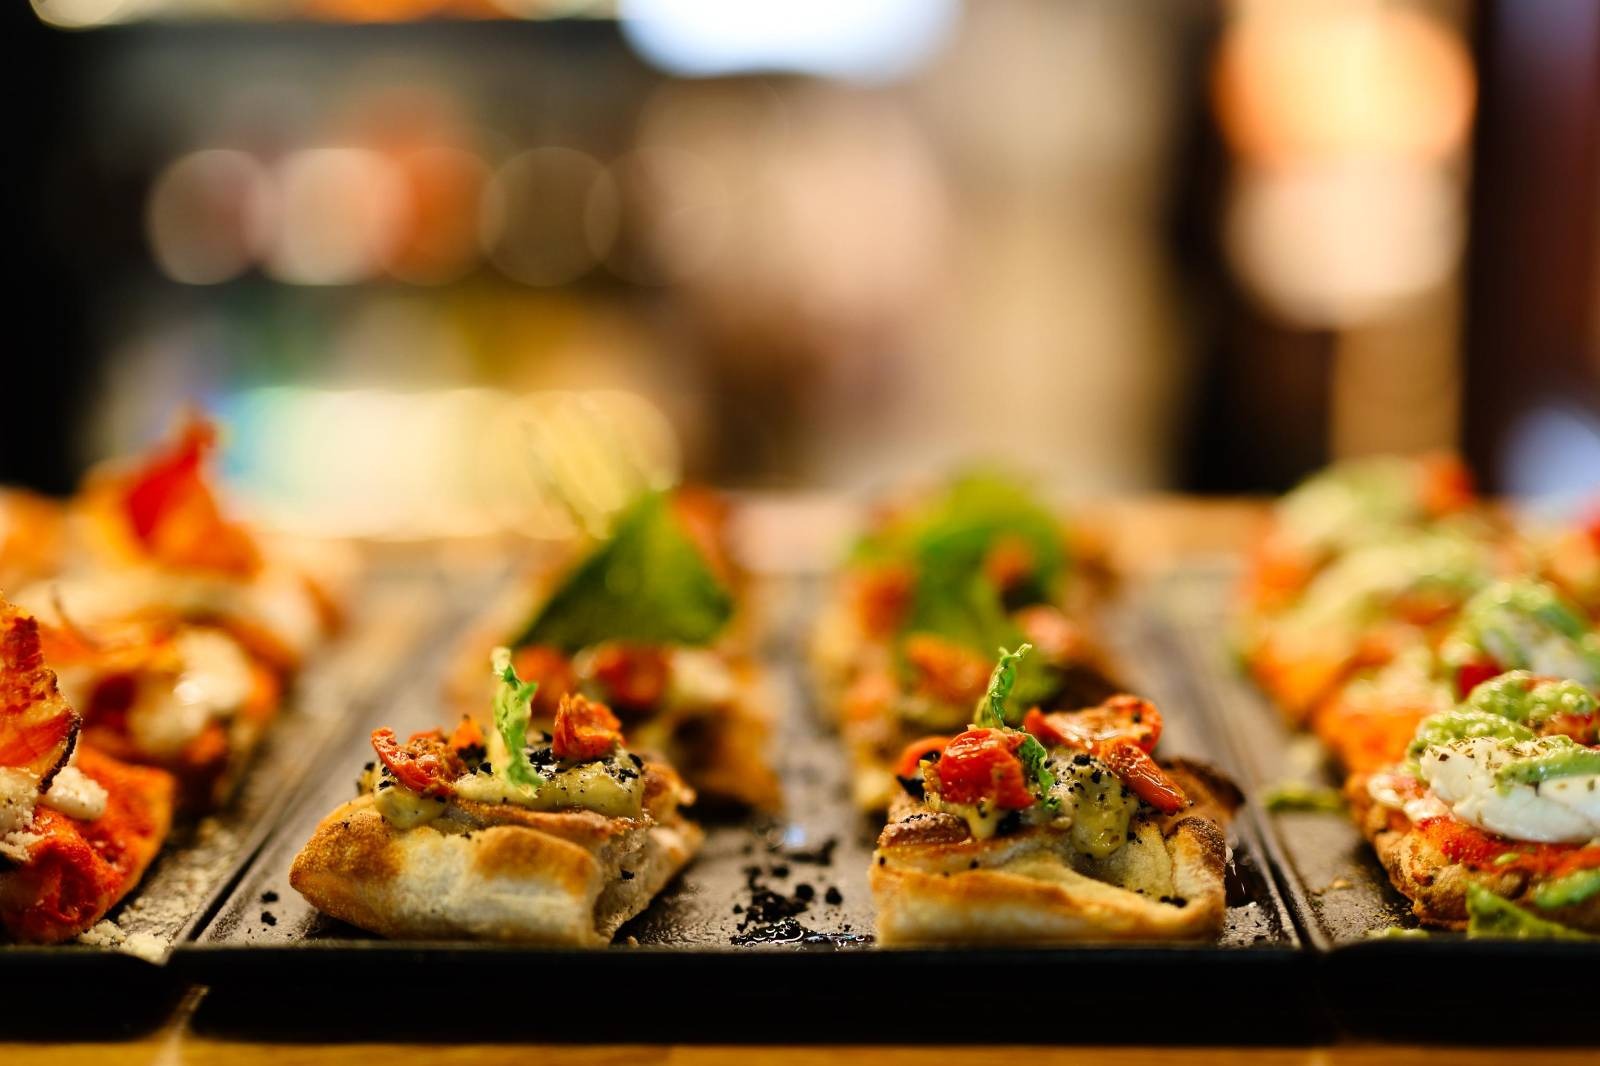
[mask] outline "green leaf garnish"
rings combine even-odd
[[[609,640],[690,645],[706,645],[722,631],[733,613],[732,597],[674,513],[667,495],[650,492],[622,513],[609,537],[568,573],[512,645],[546,644],[569,654],[587,646]]]
[[[1017,664],[1031,648],[1032,644],[1023,643],[1014,652],[999,648],[1000,657],[990,677],[986,691],[978,702],[974,725],[978,727],[1007,728],[1011,725],[1007,719],[1006,702],[1016,682]]]
[[[538,682],[522,682],[512,666],[510,648],[500,647],[493,650],[491,659],[493,670],[498,682],[492,705],[494,724],[506,750],[506,762],[502,772],[513,783],[537,790],[546,780],[537,772],[527,754],[527,731],[532,716],[531,702],[538,689]]]
[[[1027,779],[1032,782],[1035,790],[1042,801],[1053,808],[1059,806],[1059,800],[1051,794],[1055,784],[1055,775],[1047,768],[1048,753],[1043,744],[1030,734],[1024,734],[1026,739],[1018,748],[1016,753],[1023,766]]]
[[[1590,940],[1595,938],[1571,928],[1549,920],[1535,916],[1478,884],[1469,884],[1467,888],[1468,936],[1473,938]]]
[[[1275,813],[1288,812],[1299,812],[1342,813],[1346,810],[1346,803],[1341,791],[1330,787],[1312,785],[1296,781],[1283,781],[1269,788],[1262,794],[1262,801],[1266,809]]]

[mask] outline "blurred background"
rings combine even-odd
[[[657,479],[681,474],[735,487],[868,488],[974,456],[1003,460],[1073,494],[1275,492],[1329,458],[1458,446],[1494,492],[1575,494],[1600,488],[1600,2],[1497,0],[807,0],[31,0],[7,5],[4,35],[15,85],[5,131],[12,276],[0,481],[65,492],[92,460],[147,443],[189,402],[214,410],[230,427],[227,474],[253,503],[291,526],[378,536],[482,531],[510,521],[503,499],[549,479],[589,484],[621,460]]]

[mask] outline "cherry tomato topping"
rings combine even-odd
[[[533,644],[518,648],[513,655],[513,666],[520,680],[526,683],[537,683],[538,687],[531,706],[534,714],[541,717],[552,717],[559,705],[561,697],[576,689],[576,680],[571,661],[557,649],[546,645]]]
[[[967,705],[975,702],[985,693],[992,667],[988,660],[970,649],[933,635],[920,633],[910,635],[904,643],[904,656],[916,673],[915,689],[942,702],[957,705]]]
[[[478,722],[469,716],[463,715],[449,738],[449,746],[457,751],[475,747],[480,748],[485,745],[485,737],[482,729]]]
[[[595,759],[607,755],[622,742],[621,723],[606,705],[590,700],[580,694],[569,694],[562,699],[554,720],[552,751],[558,758],[581,760]]]
[[[1494,678],[1505,672],[1498,662],[1488,655],[1465,663],[1459,668],[1456,675],[1457,698],[1464,699],[1481,683]]]
[[[942,754],[952,738],[947,736],[929,735],[914,741],[907,745],[895,766],[895,774],[900,777],[909,777],[915,775],[922,760],[935,753]]]
[[[1471,471],[1459,457],[1447,453],[1427,456],[1422,460],[1420,494],[1422,504],[1428,515],[1436,517],[1465,509],[1473,504],[1476,496],[1474,481]]]
[[[1027,540],[1019,536],[1004,536],[994,542],[983,559],[983,570],[985,577],[1004,593],[1020,586],[1031,578],[1037,565],[1033,547]]]
[[[908,567],[894,562],[861,569],[851,579],[850,592],[855,611],[867,636],[885,639],[899,628],[910,605],[915,580],[913,571]]]
[[[595,647],[592,658],[592,669],[595,680],[603,687],[611,702],[620,709],[637,712],[652,710],[658,705],[665,692],[668,679],[669,664],[664,650],[657,646],[609,642]]]
[[[946,747],[938,765],[939,793],[942,799],[958,803],[976,803],[984,799],[1001,809],[1024,809],[1036,800],[1026,786],[1022,763],[1014,753],[1025,739],[1025,734],[992,729],[973,729],[956,736]]]
[[[401,746],[393,729],[381,728],[371,734],[371,743],[381,761],[404,787],[424,795],[439,795],[448,791],[453,776],[444,755],[443,738],[437,732],[416,734]]]
[[[1142,800],[1164,813],[1174,813],[1184,808],[1188,802],[1182,790],[1135,741],[1125,738],[1117,738],[1100,744],[1095,754],[1120,780]]]
[[[1035,709],[1024,718],[1024,729],[1034,734],[1047,744],[1067,744],[1086,751],[1100,743],[1118,738],[1132,740],[1145,752],[1153,751],[1162,733],[1163,719],[1155,705],[1149,701],[1130,695],[1123,694],[1112,697],[1099,706],[1072,711],[1044,714]]]

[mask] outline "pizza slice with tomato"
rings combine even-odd
[[[89,929],[133,889],[160,848],[170,825],[174,791],[173,779],[160,770],[126,765],[91,748],[77,749],[80,718],[60,692],[53,672],[46,664],[37,621],[6,601],[0,601],[0,926],[13,940],[47,944],[69,939]]]
[[[493,646],[509,645],[518,675],[540,685],[533,709],[536,721],[548,729],[564,696],[575,693],[605,704],[620,718],[630,747],[660,753],[706,800],[772,810],[782,802],[771,760],[772,700],[742,632],[742,581],[725,544],[726,503],[703,490],[681,488],[669,493],[647,493],[622,512],[606,536],[583,547],[559,565],[540,567],[532,579],[490,609],[464,642],[447,689],[447,699],[463,714],[473,714],[489,696],[482,660]]]
[[[518,678],[509,649],[501,648],[493,658],[492,728],[466,716],[450,735],[434,730],[402,740],[386,728],[371,735],[377,757],[361,779],[361,794],[326,817],[291,865],[290,883],[320,911],[367,930],[394,938],[470,939],[575,946],[605,945],[623,923],[644,909],[699,848],[703,832],[681,812],[695,794],[669,765],[632,753],[623,741],[621,720],[605,705],[572,690],[561,695],[548,730],[537,729],[534,708],[540,685]]]
[[[898,768],[901,791],[879,840],[870,875],[881,941],[890,944],[971,943],[1053,943],[1098,940],[1206,939],[1220,933],[1225,915],[1226,824],[1242,797],[1225,777],[1199,764],[1180,761],[1157,762],[1152,753],[1163,729],[1161,715],[1151,702],[1123,694],[1088,709],[1049,713],[1030,709],[1018,730],[1007,724],[1006,705],[1025,646],[1017,653],[1003,653],[978,706],[977,722],[958,735],[928,737],[908,747]]]
[[[1380,771],[1353,774],[1345,789],[1354,813],[1397,889],[1412,901],[1415,913],[1425,924],[1515,934],[1520,929],[1600,931],[1600,703],[1584,684],[1513,671],[1479,684],[1454,709],[1427,717],[1418,726],[1403,759]]]
[[[865,811],[882,812],[898,793],[893,771],[900,752],[917,737],[960,730],[986,686],[994,648],[1028,641],[1036,651],[1021,669],[1013,699],[1021,706],[1083,706],[1119,691],[1089,623],[1099,578],[1082,536],[1071,533],[1057,516],[1020,484],[993,474],[968,474],[933,492],[881,510],[846,562],[813,629],[811,647],[813,671],[822,702],[834,718],[851,759],[855,802]]]

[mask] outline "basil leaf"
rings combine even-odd
[[[672,510],[669,498],[660,492],[645,495],[620,516],[610,536],[569,572],[513,643],[515,647],[546,643],[570,655],[586,646],[610,640],[691,645],[707,644],[721,632],[733,613],[733,600]]]

